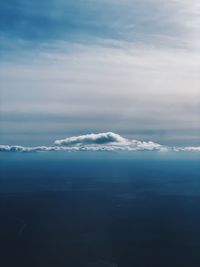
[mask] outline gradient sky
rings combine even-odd
[[[58,138],[85,133],[111,131],[141,140],[150,140],[164,144],[191,145],[199,144],[200,120],[200,2],[196,0],[78,0],[33,0],[2,0],[0,4],[0,111],[1,132],[0,139],[0,144],[47,144]]]

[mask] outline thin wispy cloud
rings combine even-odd
[[[155,129],[169,131],[170,139],[173,135],[173,131],[178,129],[181,138],[184,138],[184,132],[190,130],[191,141],[195,132],[199,130],[199,86],[200,82],[199,73],[199,59],[195,54],[184,51],[178,51],[171,49],[157,49],[132,45],[126,43],[121,43],[116,47],[107,47],[99,45],[78,46],[68,54],[65,44],[60,45],[61,52],[44,53],[34,62],[19,65],[11,64],[1,67],[0,77],[2,86],[1,93],[2,102],[0,107],[2,116],[4,120],[5,132],[10,126],[14,133],[16,118],[21,119],[21,131],[27,131],[27,120],[31,120],[31,126],[35,130],[45,131],[46,127],[50,127],[49,132],[62,131],[74,130],[95,131],[108,130],[111,126],[113,130],[123,132],[131,129],[140,131]],[[48,124],[44,124],[41,117],[47,117]],[[153,137],[147,135],[147,140]]]
[[[80,41],[86,36],[117,39],[129,39],[133,41],[141,40],[152,43],[152,39],[164,37],[169,38],[185,38],[185,42],[187,37],[194,38],[195,33],[198,29],[199,23],[200,6],[198,0],[171,0],[167,1],[159,0],[135,0],[117,1],[109,0],[105,1],[99,0],[92,1],[86,0],[70,1],[56,0],[42,1],[36,0],[32,2],[24,0],[6,1],[0,3],[1,11],[1,35],[8,38],[16,38],[30,41],[34,43],[42,42],[46,40],[50,41],[58,39],[70,39],[74,36]]]

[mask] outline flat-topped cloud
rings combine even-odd
[[[89,134],[77,136],[68,137],[64,139],[58,140],[55,141],[53,146],[39,146],[33,147],[13,145],[12,146],[8,145],[0,145],[0,152],[37,152],[60,151],[66,151],[70,152],[75,151],[159,151],[165,152],[169,151],[176,152],[186,151],[195,152],[200,152],[200,146],[193,147],[189,146],[178,147],[176,146],[172,147],[166,146],[150,141],[146,141],[130,140],[123,137],[118,134],[111,132],[107,132],[105,133]]]

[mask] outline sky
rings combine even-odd
[[[115,132],[127,138],[147,141],[151,141],[165,145],[199,145],[200,119],[200,6],[199,0],[78,0],[74,1],[70,0],[2,0],[0,4],[0,119],[1,126],[0,144],[8,145],[33,145],[52,144],[54,140],[63,138],[91,133]]]

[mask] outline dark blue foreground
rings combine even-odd
[[[164,155],[154,152],[125,154],[81,152],[83,153],[38,153],[34,154],[2,153],[0,157],[1,161],[0,177],[0,267],[71,267],[75,266],[94,267],[176,267],[200,267],[200,161],[198,155]]]

